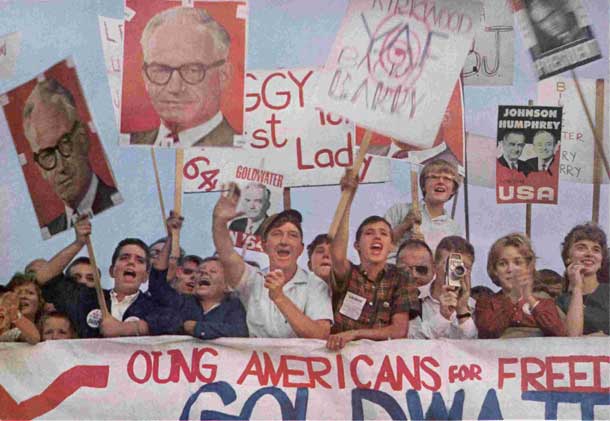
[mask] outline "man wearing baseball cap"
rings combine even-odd
[[[298,211],[290,209],[270,216],[264,224],[262,231],[262,246],[269,259],[269,268],[261,271],[254,267],[245,263],[242,257],[234,250],[227,224],[241,214],[235,210],[239,199],[239,193],[233,186],[226,195],[222,195],[214,208],[212,228],[214,242],[218,256],[224,268],[227,283],[237,291],[247,311],[247,323],[251,337],[265,337],[288,338],[294,337],[326,339],[329,334],[333,316],[329,289],[325,282],[312,273],[306,271],[297,265],[297,261],[304,249],[302,227],[301,229],[302,216]]]

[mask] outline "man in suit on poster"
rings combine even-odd
[[[194,7],[175,7],[161,12],[150,19],[142,33],[141,42],[144,59],[142,74],[146,90],[154,108],[161,121],[161,126],[152,130],[130,134],[130,145],[150,145],[170,147],[211,146],[232,147],[235,132],[220,110],[222,93],[230,80],[232,69],[228,58],[230,39],[228,32],[203,9]]]
[[[526,175],[532,171],[525,161],[519,160],[525,146],[525,136],[523,133],[516,131],[508,131],[503,137],[501,142],[502,148],[502,155],[497,160],[501,166],[523,173]]]
[[[251,235],[261,236],[264,222],[268,216],[267,212],[270,206],[270,191],[265,185],[258,183],[248,183],[245,188],[238,207],[245,213],[245,216],[234,220],[229,224],[229,230],[241,232]]]
[[[557,143],[555,138],[549,131],[537,131],[532,140],[533,147],[536,157],[526,161],[526,163],[531,169],[531,171],[549,171],[554,161],[554,157]]]
[[[65,230],[72,226],[76,215],[96,214],[123,201],[120,194],[115,187],[107,185],[93,172],[89,158],[89,140],[84,123],[79,120],[74,99],[72,93],[54,79],[49,79],[37,83],[27,99],[23,111],[23,126],[25,135],[34,154],[34,159],[42,176],[51,186],[53,190],[65,205],[65,211],[46,225],[47,232],[43,232],[44,236],[52,235]]]

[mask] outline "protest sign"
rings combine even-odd
[[[0,355],[10,363],[0,373],[0,419],[202,419],[289,419],[294,420],[355,419],[610,419],[610,358],[607,338],[536,338],[462,341],[428,340],[357,341],[350,343],[339,353],[327,351],[320,340],[242,338],[201,341],[186,337],[161,337],[50,341],[33,346],[25,344],[0,344]]]
[[[543,79],[601,58],[601,51],[592,31],[591,24],[581,0],[513,0],[513,6],[523,38],[532,58],[538,78]]]
[[[337,113],[368,129],[387,135],[421,148],[429,148],[434,142],[453,89],[458,78],[473,38],[480,25],[481,3],[466,0],[452,1],[442,0],[406,3],[363,0],[351,0],[347,12],[325,67],[320,76],[317,92],[318,103],[323,110]]]
[[[121,96],[121,85],[123,69],[123,40],[124,24],[123,20],[99,16],[99,25],[102,47],[112,102],[117,127],[120,127],[120,113],[121,107],[120,102]]]
[[[338,184],[345,168],[353,165],[354,157],[354,126],[353,122],[314,107],[314,92],[319,74],[319,70],[309,69],[295,69],[291,70],[257,70],[246,73],[246,127],[245,134],[250,141],[246,148],[250,149],[252,155],[266,157],[266,165],[286,175],[286,187]],[[359,175],[364,183],[389,181],[390,165],[384,160],[368,156]]]
[[[295,187],[338,184],[345,168],[353,165],[355,159],[354,146],[354,124],[342,118],[315,108],[312,103],[312,97],[318,72],[312,69],[294,69],[290,70],[257,70],[246,73],[246,124],[243,148],[227,150],[215,148],[199,149],[193,148],[186,150],[185,169],[185,192],[209,192],[219,190],[218,178],[231,179],[225,172],[235,161],[248,166],[258,166],[263,158],[267,170],[284,175],[283,187]],[[384,182],[390,180],[390,164],[384,159],[367,155],[359,175],[363,183]]]
[[[466,135],[466,151],[468,184],[473,185],[495,189],[496,177],[496,158],[497,148],[495,139],[467,132]]]
[[[121,132],[126,139],[120,144],[177,147],[234,147],[234,138],[243,132],[244,71],[246,48],[246,17],[244,13],[245,1],[196,1],[190,7],[163,0],[128,0],[125,5],[135,13],[125,24],[124,66],[121,101]]]
[[[33,204],[43,239],[69,229],[78,215],[95,215],[123,201],[90,114],[72,59],[68,58],[51,67],[37,77],[8,92],[0,98]]]
[[[561,135],[562,108],[558,107],[520,106],[499,106],[498,121],[496,173],[496,189],[497,203],[536,203],[557,204]]]
[[[441,158],[456,164],[463,174],[464,156],[464,117],[463,94],[461,80],[458,80],[444,114],[442,122],[432,147],[423,149],[412,145],[407,142],[377,133],[373,133],[371,144],[368,149],[368,154],[385,156],[418,164],[424,164],[434,159]],[[357,144],[360,145],[365,132],[363,128],[356,126],[356,132]]]
[[[10,34],[0,37],[0,79],[8,79],[14,76],[14,70],[19,53],[21,44],[21,32],[15,32]]]
[[[508,0],[483,0],[483,27],[475,36],[462,71],[465,85],[484,86],[512,85],[514,70],[514,39],[513,14]]]
[[[270,215],[282,211],[283,185],[284,176],[261,168],[243,165],[235,165],[233,181],[237,184],[240,190],[240,195],[236,210],[243,214],[230,221],[228,226],[234,247],[263,252],[262,243],[262,238],[265,221]]]
[[[560,167],[560,179],[580,183],[593,183],[593,164],[595,143],[592,132],[587,123],[586,115],[577,93],[573,79],[567,78],[553,77],[538,84],[538,95],[537,104],[563,107],[562,140]],[[595,80],[580,79],[580,83],[588,109],[594,111],[597,96]],[[610,151],[610,144],[606,127],[604,134],[605,151]],[[603,177],[601,182],[608,183],[607,177]],[[608,96],[607,88],[604,95]]]

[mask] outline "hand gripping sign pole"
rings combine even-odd
[[[164,204],[163,196],[160,183],[160,179],[157,164],[154,148],[150,148],[151,156],[156,184],[159,201],[162,217],[163,224],[166,228],[169,235],[169,228],[167,228],[166,223],[167,219]]]
[[[96,268],[98,267],[95,256],[93,246],[91,239],[91,235],[90,234],[86,236],[86,243],[88,254],[91,264],[93,268],[94,286],[99,307],[102,313],[102,318],[108,317],[110,313],[107,306],[101,285],[99,273]]]
[[[328,235],[331,240],[335,237],[344,214],[350,199],[351,195],[349,191],[343,191],[332,222]],[[361,165],[368,150],[369,144],[373,133],[369,130],[366,130],[360,146],[358,154],[353,166],[353,170],[354,174],[359,174]]]

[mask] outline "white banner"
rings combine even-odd
[[[405,141],[412,145],[423,148],[432,147],[446,108],[470,47],[474,35],[480,27],[481,3],[469,0],[435,0],[403,3],[368,0],[350,0],[347,12],[319,81],[317,95],[320,107],[326,111],[337,113],[354,121],[365,128]]]
[[[124,21],[120,19],[98,16],[101,41],[106,69],[117,127],[120,127],[120,112],[121,88],[123,68],[123,49]]]
[[[513,13],[507,0],[483,0],[483,12],[482,16],[483,26],[475,36],[470,50],[466,59],[462,73],[465,85],[512,85],[514,70],[514,41],[515,35],[513,21]]]
[[[185,149],[184,192],[206,192],[219,190],[217,179],[226,180],[233,176],[223,174],[238,164],[249,166],[261,166],[270,171],[284,175],[283,187],[294,187],[338,184],[346,168],[353,165],[355,157],[355,127],[353,123],[342,118],[314,108],[312,98],[318,72],[312,69],[296,69],[292,70],[254,70],[246,74],[245,117],[244,148],[227,150],[208,148],[204,150]],[[366,156],[360,174],[364,183],[385,182],[390,180],[390,162],[380,157]]]
[[[229,419],[477,419],[610,419],[610,343],[608,338],[540,338],[456,341],[431,340],[427,341],[399,340],[382,342],[360,341],[348,344],[341,353],[327,352],[323,340],[229,339],[202,341],[182,336],[168,336],[103,340],[74,340],[45,342],[34,346],[23,344],[0,344],[0,419]]]
[[[496,178],[497,141],[495,139],[467,132],[466,135],[466,151],[468,184],[491,188],[495,188]]]
[[[540,82],[538,86],[538,94],[537,105],[563,106],[563,121],[561,143],[560,179],[580,183],[593,183],[593,162],[595,141],[591,130],[588,124],[586,114],[578,95],[575,83],[571,78],[554,77]],[[597,81],[590,79],[579,79],[584,98],[595,124],[596,115]],[[610,152],[610,145],[607,126],[603,132],[606,157]],[[605,96],[605,109],[601,111],[608,113],[608,88],[599,90],[601,96]],[[607,178],[604,174],[600,182],[609,183]],[[606,118],[602,121],[607,122]]]

